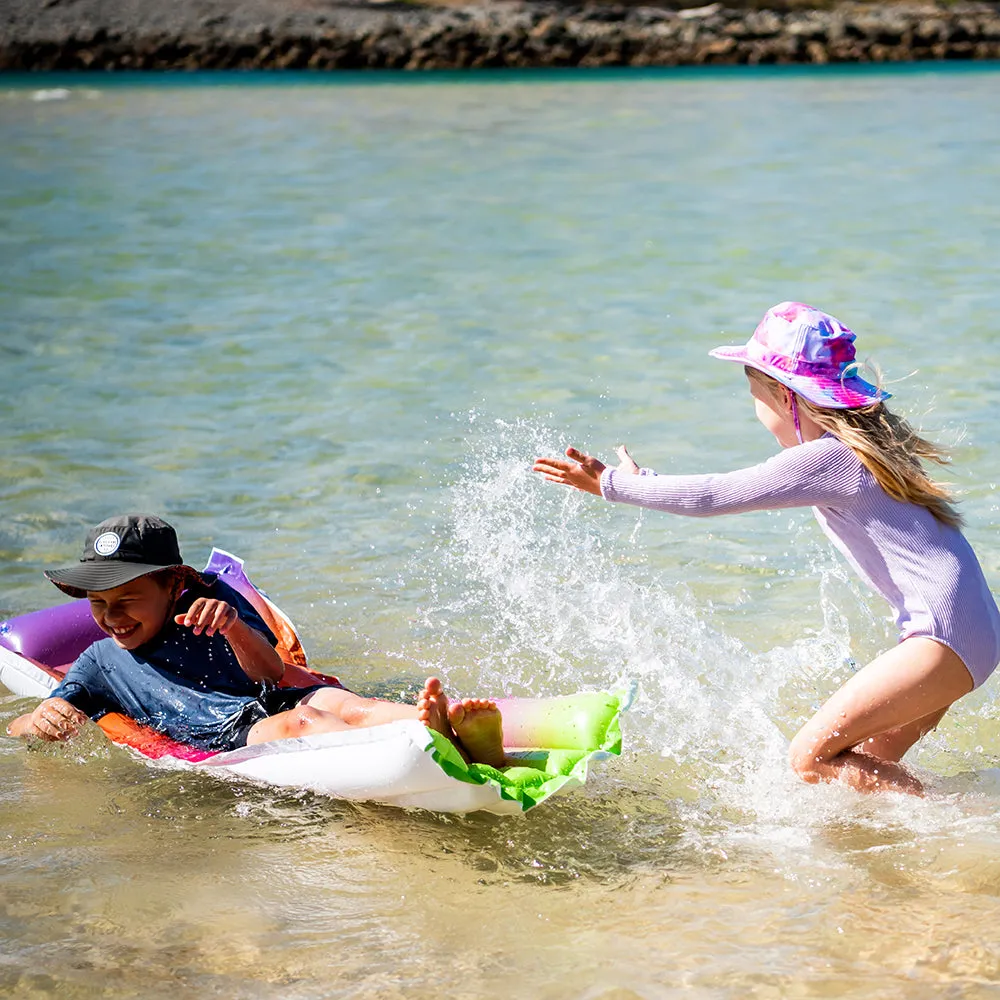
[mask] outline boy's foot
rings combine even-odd
[[[498,769],[504,768],[506,761],[502,739],[502,719],[500,711],[493,700],[468,698],[451,704],[447,712],[449,721],[458,739],[465,748],[472,762],[483,763]]]
[[[426,681],[416,704],[419,721],[429,728],[442,734],[450,740],[455,742],[455,735],[449,720],[449,702],[443,690],[440,680],[434,677],[429,677]]]

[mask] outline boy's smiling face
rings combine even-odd
[[[127,650],[133,650],[152,639],[161,631],[168,619],[175,600],[173,581],[166,581],[147,574],[111,590],[88,592],[91,612],[97,625],[113,639],[118,646]]]

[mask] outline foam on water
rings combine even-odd
[[[65,100],[71,96],[71,92],[67,89],[63,88],[54,88],[52,89],[45,89],[32,92],[31,99],[36,102],[43,102]]]
[[[92,88],[82,87],[51,87],[31,90],[17,88],[0,91],[0,99],[15,101],[26,100],[35,103],[47,103],[68,101],[76,99],[95,100],[101,96],[101,91]]]

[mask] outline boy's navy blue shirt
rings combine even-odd
[[[227,639],[221,635],[198,635],[173,621],[172,615],[185,613],[196,598],[207,597],[225,601],[237,610],[240,620],[263,635],[274,646],[278,640],[250,604],[231,587],[209,574],[202,574],[208,588],[192,588],[183,595],[165,626],[155,638],[132,652],[121,648],[110,638],[100,640],[84,651],[49,697],[61,697],[95,720],[112,711],[121,713],[176,740],[208,749],[228,749],[223,730],[263,693],[263,685],[250,679],[240,666]]]

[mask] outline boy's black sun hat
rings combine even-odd
[[[148,573],[183,564],[175,531],[168,523],[153,515],[131,514],[113,517],[101,522],[88,533],[80,561],[74,565],[45,572],[45,576],[66,594],[76,598],[85,597],[87,593],[114,589]]]

